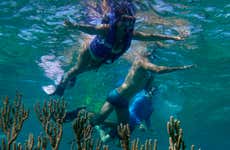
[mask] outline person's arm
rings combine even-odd
[[[149,62],[145,62],[143,65],[144,68],[155,73],[161,74],[165,73],[169,73],[174,71],[183,70],[189,69],[193,67],[194,67],[194,65],[190,65],[182,66],[174,67],[158,66]]]
[[[136,31],[134,31],[133,34],[133,40],[146,41],[151,41],[166,40],[178,40],[176,41],[180,40],[183,40],[183,38],[179,36],[161,35],[163,34],[152,34]]]
[[[79,30],[86,33],[94,35],[99,35],[97,34],[104,35],[109,28],[109,25],[108,24],[104,24],[96,26],[83,24],[73,23],[71,21],[67,20],[65,20],[64,25],[70,28]]]

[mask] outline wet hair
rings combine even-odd
[[[130,22],[129,27],[128,25],[126,31],[130,33],[132,33],[134,29],[134,25],[136,20],[135,17],[135,12],[134,7],[132,3],[126,0],[122,0],[124,1],[114,2],[112,9],[111,8],[111,12],[112,12],[114,16],[114,20],[113,24],[116,25],[119,21],[126,22]]]
[[[112,24],[116,24],[117,22],[121,20],[128,21],[132,21],[134,25],[135,21],[135,12],[133,4],[129,1],[131,0],[124,0],[122,1],[112,1],[114,2],[110,1],[109,3],[110,3],[111,10],[110,8],[110,13],[113,17],[113,19]],[[107,23],[109,23],[111,18],[107,14],[103,16],[101,23],[109,24]]]
[[[108,39],[113,45],[116,40],[116,33],[119,27],[117,23],[122,22],[122,25],[125,25],[124,29],[122,26],[122,30],[124,30],[125,34],[123,37],[124,44],[122,49],[124,50],[112,58],[114,61],[118,56],[122,55],[122,53],[130,47],[132,37],[135,23],[135,13],[133,4],[126,0],[120,0],[119,2],[115,1],[112,1],[109,6],[110,6],[110,12],[105,15],[102,19],[101,23],[104,24],[109,24],[110,26],[109,34],[108,34],[110,37]]]
[[[112,10],[116,19],[119,20],[121,19],[123,15],[125,15],[129,16],[134,17],[135,13],[133,4],[127,1],[120,1],[122,2],[117,2],[113,4],[113,8]]]

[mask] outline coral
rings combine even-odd
[[[77,118],[76,119],[73,125],[74,132],[76,136],[77,146],[77,150],[93,150],[93,149],[97,150],[101,150],[103,148],[104,150],[108,150],[108,146],[103,146],[102,148],[102,144],[100,140],[98,140],[96,146],[94,143],[92,136],[92,127],[89,123],[89,116],[90,114],[86,112],[82,112],[80,111]],[[72,149],[74,149],[74,146],[72,146]]]
[[[41,123],[44,130],[51,144],[51,146],[53,150],[57,150],[59,146],[62,137],[63,129],[63,124],[66,113],[65,108],[66,110],[66,104],[64,100],[60,100],[54,101],[56,100],[52,100],[48,102],[45,101],[42,108],[41,108],[39,104],[36,104],[34,108],[38,118]],[[52,121],[51,119],[52,117]]]
[[[41,150],[39,149],[45,150],[47,148],[48,140],[47,138],[43,136],[44,137],[38,136],[38,139],[37,144],[35,147],[34,142],[34,138],[33,134],[30,134],[27,141],[25,142],[24,149],[27,150]]]
[[[185,150],[185,144],[183,138],[183,131],[180,127],[180,121],[175,119],[174,119],[171,115],[170,120],[167,124],[167,129],[169,137],[169,150]]]
[[[148,139],[146,140],[144,145],[142,144],[139,149],[139,139],[135,139],[137,140],[133,140],[132,145],[132,146],[131,150],[140,150],[138,149],[143,150],[157,150],[157,141],[155,138],[154,143],[153,143],[151,139]]]
[[[22,95],[18,93],[17,93],[14,101],[12,105],[9,101],[9,99],[7,96],[3,101],[3,105],[0,109],[0,128],[7,138],[7,140],[3,139],[2,140],[2,145],[3,149],[11,149],[11,146],[18,136],[22,128],[23,124],[26,119],[28,119],[29,114],[29,110],[25,110],[24,106],[21,101]]]
[[[167,124],[167,129],[169,137],[169,150],[185,150],[186,147],[183,138],[183,131],[180,127],[180,121],[176,119],[175,119],[171,116],[169,121]],[[130,133],[129,126],[127,125],[122,125],[122,124],[118,126],[118,133],[121,139],[121,146],[123,150],[130,150],[130,144],[129,146],[130,137]],[[139,148],[139,139],[136,139],[132,141],[131,150],[157,150],[157,142],[156,138],[153,143],[152,140],[153,139],[147,139],[145,142],[145,144],[142,144]],[[195,150],[194,145],[191,145],[191,150]]]
[[[129,145],[130,139],[130,130],[128,124],[126,125],[120,124],[118,127],[118,133],[121,139],[121,146],[123,150],[130,150],[130,143]],[[157,150],[157,139],[156,141],[155,139],[153,144],[152,139],[148,139],[146,140],[144,145],[142,144],[139,149],[139,139],[136,139],[132,141],[131,150]]]
[[[38,118],[41,123],[44,130],[47,136],[38,137],[36,144],[35,142],[33,134],[30,134],[27,141],[23,144],[15,142],[22,128],[24,121],[29,117],[29,111],[25,109],[23,105],[21,99],[22,97],[18,92],[13,103],[11,104],[8,97],[3,100],[3,104],[0,109],[0,128],[6,137],[1,140],[1,145],[0,149],[7,150],[43,150],[47,149],[48,141],[50,142],[53,150],[57,150],[59,146],[62,137],[63,129],[63,123],[65,118],[66,112],[66,104],[64,100],[57,100],[45,101],[41,109],[40,104],[36,104],[34,108]],[[76,143],[72,143],[71,149],[84,150],[107,150],[110,148],[108,146],[104,146],[102,142],[99,139],[95,144],[92,135],[93,129],[89,122],[90,114],[85,111],[80,111],[77,118],[75,120],[73,126],[74,132],[76,136]],[[120,124],[117,129],[120,137],[121,147],[124,150],[157,150],[157,140],[147,139],[144,144],[140,143],[138,138],[132,141],[130,146],[130,130],[128,125],[124,125]],[[169,150],[185,150],[186,147],[183,138],[183,131],[180,126],[180,121],[171,117],[167,125],[167,129],[169,137]],[[195,145],[191,145],[191,150],[195,149]]]
[[[47,146],[47,139],[44,137],[41,138],[39,135],[36,147],[34,144],[34,139],[33,134],[30,134],[27,141],[25,142],[24,146],[20,143],[13,142],[12,149],[15,150],[46,150]],[[5,150],[4,148],[3,146],[3,150]]]
[[[131,149],[129,147],[130,136],[130,132],[129,125],[127,124],[125,125],[121,124],[119,125],[117,131],[118,129],[118,135],[120,136],[121,140],[121,147],[124,149],[122,150],[127,150]]]

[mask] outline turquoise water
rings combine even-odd
[[[160,91],[155,102],[155,110],[152,117],[153,127],[153,132],[143,133],[139,131],[134,131],[133,137],[138,136],[142,139],[149,137],[159,139],[159,149],[168,149],[168,141],[166,131],[166,123],[170,115],[174,115],[181,120],[184,131],[185,141],[188,145],[193,144],[207,150],[226,149],[230,146],[229,142],[230,128],[230,91],[230,54],[229,50],[230,44],[230,2],[226,0],[219,1],[217,0],[188,0],[184,1],[164,0],[154,0],[152,1],[143,1],[137,4],[137,29],[150,32],[155,32],[167,34],[176,34],[172,29],[179,31],[185,31],[190,35],[183,41],[177,42],[169,41],[165,42],[166,47],[158,48],[154,54],[156,56],[155,63],[165,65],[172,65],[197,64],[197,68],[187,71],[173,73],[156,77],[156,83],[159,87]],[[33,106],[36,102],[40,102],[50,98],[43,93],[41,87],[58,81],[65,70],[69,68],[75,63],[77,55],[85,37],[81,32],[68,30],[62,25],[65,18],[69,17],[78,22],[86,22],[95,24],[99,20],[96,13],[88,9],[85,3],[74,0],[63,1],[49,0],[23,0],[19,1],[13,0],[0,0],[0,84],[0,96],[8,95],[13,99],[16,90],[19,90],[24,95],[23,100],[26,106],[31,109],[30,119],[24,125],[19,141],[23,141],[31,131],[37,135],[42,131],[36,118],[33,113]],[[126,74],[130,65],[123,57],[113,64],[103,66],[96,72],[90,72],[80,76],[75,87],[65,93],[65,98],[68,102],[68,109],[72,109],[78,106],[87,105],[90,110],[97,111],[103,103],[108,92],[113,89],[116,85]],[[71,145],[67,143],[74,138],[70,124],[66,124],[64,130],[64,134],[61,149]],[[134,41],[132,47],[127,54],[139,49],[150,49],[154,48],[154,42],[142,43]],[[163,22],[156,22],[159,20],[154,19],[154,15],[162,16]],[[160,25],[164,22],[165,26]]]

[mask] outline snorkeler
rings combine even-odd
[[[129,106],[129,128],[132,133],[137,126],[141,131],[146,131],[151,129],[151,116],[154,109],[153,106],[153,102],[154,98],[153,97],[157,91],[155,87],[152,87],[152,82],[151,82],[153,78],[149,79],[151,80],[145,88],[145,89],[140,92],[134,96],[135,97],[131,100],[131,104]],[[112,139],[117,138],[119,138],[117,131],[118,123],[106,122],[104,122],[100,125],[96,125],[95,127],[99,134],[100,138],[103,142],[107,142]]]
[[[117,88],[110,92],[99,114],[94,114],[90,122],[92,126],[94,126],[99,131],[102,141],[107,141],[111,138],[118,137],[117,131],[117,127],[120,123],[125,124],[129,124],[131,131],[135,130],[135,127],[139,125],[144,121],[148,129],[151,125],[150,120],[151,115],[153,111],[153,97],[155,89],[153,86],[154,80],[154,74],[162,74],[171,72],[181,70],[189,69],[193,67],[193,65],[182,66],[178,67],[174,67],[158,66],[152,63],[146,58],[142,56],[138,56],[137,60],[133,63],[126,77],[124,82]],[[117,123],[111,123],[105,122],[106,118],[110,115],[113,110],[115,110],[117,117]],[[73,112],[69,112],[66,116],[70,119],[67,119],[70,121],[77,117],[77,114]],[[129,103],[133,98],[134,96],[143,90],[145,94],[140,97],[134,98],[129,107]],[[111,128],[108,134],[104,132],[101,126],[106,126]]]
[[[153,100],[154,100],[153,96],[156,95],[157,89],[151,85],[153,85],[153,78],[150,78],[150,79],[145,87],[146,88],[134,96],[129,107],[129,115],[130,113],[129,121],[129,125],[131,133],[136,127],[137,127],[143,131],[149,130],[151,127],[151,115],[153,111]],[[95,128],[98,131],[100,138],[103,142],[107,142],[110,140],[118,137],[117,131],[117,127],[119,124],[115,122],[110,122],[106,121],[108,122],[104,122],[100,125],[96,125]],[[91,114],[91,116],[96,114],[86,111],[86,107],[78,107],[78,108],[72,111],[67,111],[66,114],[64,121],[65,122],[67,123],[72,121],[77,118],[79,112],[81,111],[85,111],[90,114]]]
[[[144,90],[148,91],[147,86],[149,89],[149,82],[150,80],[154,81],[154,74],[162,74],[171,72],[181,70],[189,69],[193,67],[193,65],[174,67],[158,66],[152,63],[146,58],[142,56],[139,56],[137,60],[133,63],[122,85],[110,92],[106,100],[106,101],[102,107],[100,113],[94,116],[91,120],[91,125],[93,126],[103,124],[106,118],[110,115],[113,110],[115,110],[117,116],[117,120],[118,124],[122,123],[123,124],[130,124],[130,120],[129,103],[133,96],[142,90]]]
[[[67,72],[65,74],[62,78],[60,82],[56,87],[52,86],[50,89],[44,90],[47,94],[51,95],[55,95],[62,96],[67,86],[73,87],[75,83],[77,75],[81,74],[81,73],[99,68],[102,64],[111,63],[113,62],[129,49],[132,40],[146,41],[167,40],[182,40],[182,38],[178,36],[172,36],[156,34],[151,34],[135,31],[134,30],[135,21],[134,10],[133,4],[129,2],[125,0],[117,3],[110,10],[110,11],[102,20],[101,25],[97,26],[86,25],[82,24],[73,23],[67,20],[65,22],[65,26],[82,31],[89,34],[96,35],[96,37],[88,44],[85,47],[79,54],[77,64],[73,67]]]

